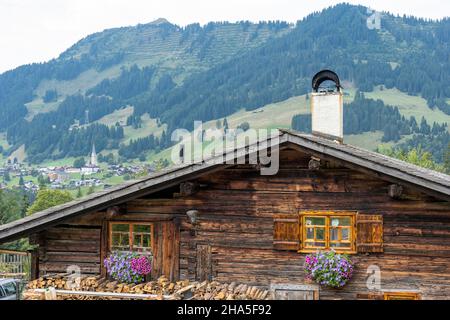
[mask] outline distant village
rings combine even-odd
[[[99,165],[95,145],[93,145],[92,150],[89,156],[89,160],[84,166],[76,167],[67,165],[63,166],[31,167],[14,159],[14,160],[9,159],[0,170],[0,176],[12,178],[19,177],[19,183],[18,187],[31,192],[38,192],[42,185],[36,181],[24,179],[24,177],[30,176],[39,177],[46,180],[46,188],[55,189],[77,189],[83,187],[98,187],[109,188],[113,184],[106,183],[95,174],[100,173],[107,177],[118,176],[122,176],[133,177],[140,174],[153,172],[157,169],[155,163],[123,166],[125,165],[115,164],[108,165],[106,169],[101,169]],[[8,183],[4,181],[0,183],[0,189],[4,189],[8,187]]]

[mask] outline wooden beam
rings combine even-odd
[[[38,248],[34,248],[36,249],[29,250],[30,256],[30,280],[34,280],[38,278],[39,276],[39,252]]]
[[[77,295],[97,297],[125,298],[128,299],[139,299],[158,298],[162,296],[153,294],[143,294],[127,293],[105,292],[87,291],[65,290],[60,290],[58,289],[53,291],[55,291],[56,295]],[[29,289],[36,293],[45,293],[48,289]],[[163,299],[169,300],[174,298],[173,295],[162,295]]]
[[[450,188],[432,181],[413,175],[401,171],[394,168],[386,167],[369,160],[360,158],[351,154],[307,140],[305,138],[294,136],[289,136],[289,141],[292,142],[291,148],[295,149],[301,152],[310,154],[323,160],[335,162],[345,167],[394,183],[398,183],[415,189],[439,199],[446,201],[450,201]]]

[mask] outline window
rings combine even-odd
[[[384,300],[420,300],[420,297],[419,293],[411,292],[387,292],[385,293],[384,294]]]
[[[301,234],[301,247],[300,251],[305,252],[313,252],[320,249],[333,249],[339,252],[344,252],[351,253],[355,252],[355,236],[354,232],[355,226],[355,213],[351,212],[301,212],[300,222],[302,227]]]
[[[153,224],[143,223],[135,223],[115,222],[110,224],[110,251],[135,251],[145,253],[151,253],[152,249],[153,239]]]
[[[3,285],[3,289],[5,293],[5,296],[9,296],[17,294],[16,293],[16,285],[12,282],[11,282]]]
[[[302,253],[310,253],[319,250],[327,250],[332,249],[338,252],[351,254],[358,253],[382,253],[384,249],[383,242],[383,215],[378,213],[362,213],[354,211],[310,211],[306,211],[287,213],[274,213],[273,218],[273,250],[281,250],[296,251]]]

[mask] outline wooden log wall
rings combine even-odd
[[[439,201],[409,188],[403,188],[402,193],[398,198],[389,197],[388,189],[392,183],[323,161],[319,170],[308,170],[309,156],[293,150],[283,150],[281,154],[281,165],[279,173],[274,176],[262,176],[251,166],[238,166],[206,175],[196,181],[200,187],[195,193],[183,196],[168,193],[157,198],[148,197],[126,202],[126,212],[113,220],[154,221],[157,225],[156,229],[154,274],[164,274],[169,277],[194,280],[213,279],[223,282],[236,282],[267,286],[271,283],[304,284],[303,254],[289,251],[278,251],[273,249],[273,215],[283,213],[290,214],[305,210],[356,210],[366,214],[382,214],[384,219],[384,252],[375,254],[351,255],[357,265],[354,277],[344,289],[334,290],[321,288],[320,299],[356,299],[358,294],[367,293],[367,268],[374,265],[380,267],[382,290],[419,290],[423,299],[450,298],[450,207],[448,202]],[[105,222],[97,213],[83,218],[84,222],[74,221],[92,229],[74,230],[64,227],[58,227],[62,234],[51,229],[46,234],[40,255],[40,269],[47,271],[60,271],[62,258],[66,262],[70,259],[85,263],[85,271],[98,272],[104,249],[100,248],[105,241],[100,241],[99,229],[104,231],[101,239],[105,239]],[[192,225],[186,215],[187,210],[198,210],[198,222]],[[79,251],[80,247],[84,247],[83,256]]]
[[[51,228],[41,234],[39,246],[39,272],[41,275],[55,273],[66,273],[69,266],[78,266],[83,274],[100,274],[101,229],[99,226],[84,226],[65,225]]]
[[[450,203],[440,201],[405,187],[400,199],[393,199],[388,192],[390,183],[364,174],[328,163],[318,170],[308,170],[309,157],[292,150],[282,152],[282,163],[280,172],[275,176],[262,176],[249,166],[241,166],[207,175],[197,181],[203,187],[196,193],[187,197],[172,199],[141,199],[128,202],[128,211],[137,214],[184,214],[188,210],[198,210],[198,223],[192,226],[186,217],[181,220],[180,257],[180,277],[193,280],[207,278],[210,272],[212,278],[221,281],[236,281],[258,285],[268,285],[272,283],[303,284],[305,275],[302,268],[305,255],[294,252],[273,250],[273,213],[297,213],[301,210],[355,210],[369,214],[384,214],[384,254],[351,255],[358,267],[351,282],[342,290],[321,289],[321,299],[355,299],[358,293],[367,293],[366,281],[368,276],[367,270],[368,266],[378,266],[381,270],[381,284],[383,290],[419,290],[423,299],[450,298]]]
[[[40,233],[37,240],[31,241],[39,245],[38,253],[39,263],[39,274],[43,275],[51,273],[66,273],[69,266],[74,265],[79,266],[82,274],[98,274],[107,275],[102,262],[109,252],[109,221],[132,221],[137,222],[141,221],[152,222],[154,227],[153,247],[154,257],[151,276],[156,279],[163,275],[170,280],[179,279],[179,223],[175,216],[164,215],[164,217],[158,216],[141,215],[134,213],[128,214],[125,207],[118,214],[110,217],[107,212],[97,212],[73,219],[66,224],[57,226]]]

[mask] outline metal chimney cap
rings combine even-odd
[[[338,75],[334,72],[330,70],[322,70],[315,74],[312,80],[312,87],[314,92],[318,92],[319,87],[323,82],[328,80],[333,81],[336,85],[337,89],[341,89],[340,81]]]

